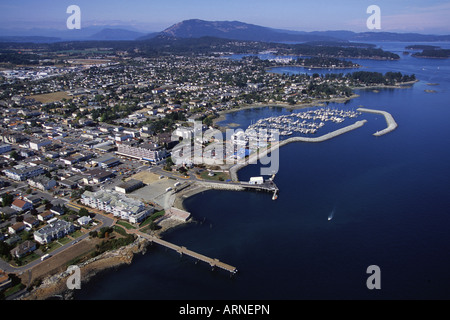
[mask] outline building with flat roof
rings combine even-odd
[[[168,156],[167,152],[165,148],[157,144],[153,143],[145,143],[141,144],[133,143],[128,143],[124,142],[117,145],[118,150],[117,150],[116,154],[140,160],[148,161],[153,162],[158,162],[162,160]]]
[[[139,180],[131,179],[127,181],[125,181],[121,183],[115,187],[115,190],[121,193],[126,194],[140,188],[144,186],[143,182]]]
[[[12,149],[11,145],[7,144],[4,144],[0,145],[0,154],[1,154],[11,151]]]
[[[136,223],[141,221],[154,212],[153,208],[145,205],[143,202],[130,198],[122,194],[112,190],[100,190],[96,192],[85,191],[81,197],[81,203],[92,208],[102,210],[112,214],[121,219],[127,220],[132,223]]]
[[[40,167],[34,167],[22,165],[21,165],[10,168],[3,170],[3,172],[7,177],[17,181],[24,181],[32,177],[43,174],[45,173],[44,169]]]

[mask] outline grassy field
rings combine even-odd
[[[62,91],[61,92],[57,92],[45,94],[35,95],[34,95],[30,97],[42,103],[49,103],[53,102],[60,101],[63,99],[72,99],[66,92]]]

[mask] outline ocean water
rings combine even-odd
[[[237,300],[372,299],[450,299],[450,186],[450,91],[450,60],[420,59],[402,55],[406,43],[382,43],[383,48],[399,53],[401,60],[393,62],[385,61],[356,60],[370,71],[414,73],[420,81],[411,88],[356,91],[360,96],[343,104],[329,103],[331,107],[353,110],[361,106],[390,112],[399,126],[395,131],[378,138],[371,134],[386,127],[383,117],[364,113],[359,119],[369,120],[363,127],[328,141],[316,144],[292,143],[280,148],[280,165],[275,180],[281,192],[274,202],[271,194],[254,192],[208,191],[187,199],[185,205],[197,221],[166,233],[164,239],[235,266],[240,272],[231,278],[226,271],[212,270],[207,265],[158,246],[152,246],[145,255],[138,255],[131,265],[103,272],[75,293],[75,299],[92,300],[98,299],[171,300]],[[243,129],[256,119],[292,112],[281,108],[265,107],[228,114],[224,123],[238,123]],[[367,267],[377,264],[381,271],[381,290],[369,290],[365,284],[368,278]],[[250,165],[238,172],[241,180],[260,175],[260,165]],[[279,72],[311,72],[300,68],[286,68]],[[436,90],[436,93],[426,93],[427,89]],[[345,120],[345,126],[355,121]],[[334,212],[332,221],[327,219]],[[427,83],[439,83],[433,87]]]

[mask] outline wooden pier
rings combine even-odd
[[[222,262],[217,259],[213,259],[201,254],[195,252],[186,248],[186,247],[176,245],[156,237],[137,231],[136,230],[135,234],[144,238],[148,240],[152,243],[156,243],[160,245],[173,250],[177,252],[181,255],[186,255],[191,257],[199,261],[202,261],[209,264],[212,269],[219,268],[229,272],[233,275],[237,273],[237,268]]]

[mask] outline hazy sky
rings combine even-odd
[[[309,31],[320,30],[340,30],[367,31],[366,22],[370,15],[366,11],[370,5],[378,5],[381,9],[381,31],[414,32],[444,34],[450,34],[450,1],[446,0],[283,0],[225,0],[221,1],[211,0],[167,0],[163,1],[147,0],[68,0],[18,0],[12,1],[0,0],[0,28],[65,28],[68,15],[65,11],[69,5],[78,5],[81,9],[81,19],[82,27],[94,25],[126,25],[147,31],[160,31],[180,21],[193,18],[207,20],[235,20],[275,28]]]

